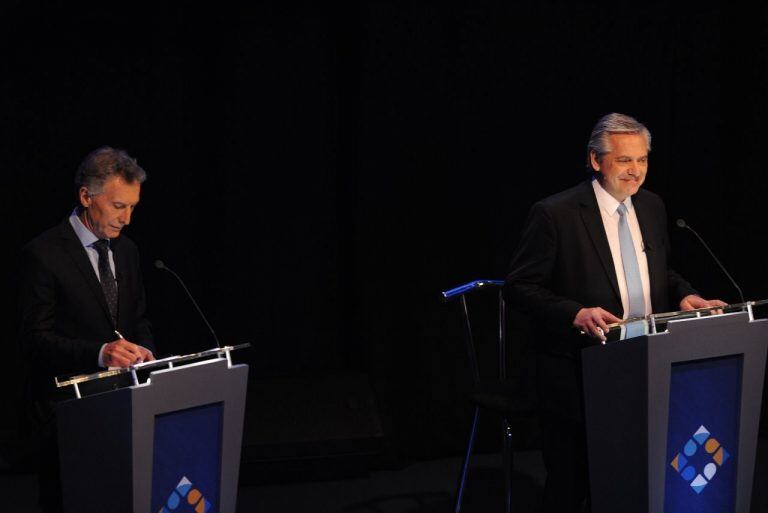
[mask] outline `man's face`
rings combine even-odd
[[[95,195],[90,195],[86,187],[81,187],[79,194],[81,203],[84,208],[81,218],[86,227],[101,239],[112,239],[118,237],[122,228],[130,223],[132,212],[139,201],[141,184],[137,181],[128,184],[120,176],[112,176],[106,180],[102,192]]]
[[[616,199],[621,202],[638,191],[645,179],[648,166],[648,157],[647,142],[644,136],[640,134],[610,134],[607,139],[611,151],[604,155],[599,163],[595,154],[591,154],[591,162],[593,169],[599,173],[600,182],[604,189]]]

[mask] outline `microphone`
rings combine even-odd
[[[212,334],[218,348],[221,347],[218,337],[190,292],[189,291],[181,278],[175,272],[165,265],[163,261],[158,259],[154,261],[154,266],[158,269],[167,271],[173,275],[178,281],[197,310],[199,314]]]
[[[676,220],[676,224],[679,228],[683,229],[687,229],[694,234],[709,253],[727,277],[736,289],[738,292],[741,302],[742,303],[746,303],[741,289],[734,279],[731,276],[728,272],[698,233],[689,226],[683,219],[680,218]]]

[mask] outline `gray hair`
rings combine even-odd
[[[611,151],[608,139],[608,135],[617,134],[640,134],[645,137],[647,144],[647,149],[650,153],[651,147],[651,135],[649,130],[641,123],[630,116],[618,113],[611,113],[602,117],[597,123],[592,130],[588,144],[587,153],[587,165],[591,170],[591,162],[590,157],[593,151],[596,155],[596,159],[600,162],[603,156]]]
[[[143,183],[147,177],[146,172],[140,167],[135,159],[129,156],[125,150],[105,146],[97,149],[88,154],[79,166],[75,176],[75,183],[78,189],[86,187],[90,195],[96,195],[101,193],[108,178],[115,176],[122,178],[125,182],[131,184],[136,182]]]

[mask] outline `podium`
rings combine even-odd
[[[593,513],[624,512],[663,513],[748,513],[750,506],[768,337],[768,320],[753,320],[751,310],[699,318],[667,319],[666,331],[617,342],[585,348],[582,352],[582,361],[592,509]]]
[[[134,367],[56,381],[59,386],[73,386],[76,398],[57,404],[57,422],[64,508],[66,512],[157,513],[235,513],[248,369],[246,365],[233,365],[229,353],[231,346],[195,354],[139,364]],[[128,379],[128,386],[89,395],[80,394],[89,384]]]

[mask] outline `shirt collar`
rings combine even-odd
[[[596,178],[593,177],[592,184],[596,197],[599,208],[605,212],[608,216],[613,217],[616,213],[620,202],[607,192]],[[633,209],[631,196],[629,196],[623,202],[626,207],[628,212]]]
[[[75,208],[69,217],[69,221],[82,245],[87,248],[99,239],[84,225],[78,215],[79,209]]]

